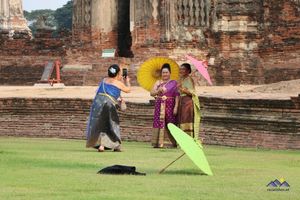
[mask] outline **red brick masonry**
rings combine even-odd
[[[200,97],[202,118],[200,137],[203,138],[205,144],[221,145],[239,147],[258,147],[276,149],[300,149],[300,96],[287,100],[245,99],[226,99],[218,98]],[[44,137],[51,137],[81,139],[85,139],[85,129],[91,103],[91,99],[61,98],[2,98],[0,101],[0,136]],[[128,109],[125,113],[120,113],[122,134],[123,140],[130,141],[138,141],[149,142],[151,137],[152,127],[152,118],[153,106],[149,103],[128,103]]]

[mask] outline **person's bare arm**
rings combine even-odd
[[[177,115],[178,111],[179,100],[179,96],[176,96],[175,99],[175,104],[173,112],[174,115]]]
[[[131,86],[129,77],[128,76],[125,80],[126,86],[123,82],[119,81],[118,80],[117,84],[119,88],[120,89],[122,89],[120,90],[126,93],[130,93],[131,91]]]
[[[192,96],[192,94],[187,88],[183,87],[181,89],[180,87],[180,92],[181,92],[189,96]]]
[[[150,95],[154,97],[160,93],[160,89],[159,91],[157,88],[159,84],[159,80],[158,82],[157,80],[153,87],[151,91],[150,90]]]
[[[192,83],[193,88],[189,90],[189,89],[185,87],[181,87],[179,88],[180,92],[181,92],[189,96],[192,96],[195,91],[195,85],[193,80],[190,76],[191,85]]]

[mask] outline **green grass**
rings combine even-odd
[[[237,199],[250,200],[259,199],[274,199],[293,200],[300,199],[300,151],[278,151],[222,147],[216,146],[206,146],[205,151],[209,162],[214,173],[214,176],[201,175],[201,171],[185,156],[176,162],[161,175],[157,173],[170,162],[182,154],[180,149],[173,149],[163,150],[151,148],[149,144],[143,143],[123,143],[123,152],[119,153],[113,152],[98,153],[93,149],[85,149],[85,141],[75,140],[43,139],[9,138],[0,137],[0,200],[15,199],[39,199],[43,200],[47,199],[64,200],[72,199],[119,200],[149,199],[153,200],[164,199],[180,200],[191,199],[203,199],[207,200],[214,199],[230,200]],[[148,176],[104,175],[96,174],[99,169],[115,164],[134,165],[139,172],[146,172]],[[266,186],[271,180],[280,179],[282,176],[291,186],[289,191],[283,192],[268,192]]]

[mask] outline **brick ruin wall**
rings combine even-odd
[[[287,1],[283,0],[279,0],[275,2],[271,0],[259,1],[237,0],[224,0],[220,8],[219,13],[225,31],[207,32],[208,37],[209,46],[219,51],[221,58],[217,60],[214,68],[216,82],[221,85],[235,84],[235,85],[252,83],[253,84],[271,83],[285,80],[300,79],[300,7],[299,2],[291,0]]]
[[[206,97],[200,97],[202,117],[200,135],[205,144],[221,145],[237,147],[249,147],[279,149],[300,149],[300,95],[289,100],[236,99],[226,99]],[[66,98],[58,99],[30,98],[2,98],[0,101],[0,136],[35,137],[48,137],[80,139],[85,139],[85,131],[91,103],[92,99],[70,99]],[[124,141],[131,141],[150,142],[152,133],[153,105],[149,103],[132,103],[128,102],[128,111],[119,113],[121,128],[121,134]]]
[[[11,38],[8,37],[8,32],[4,31],[0,31],[0,85],[32,85],[40,80],[43,72],[45,63],[51,60],[61,60],[65,55],[65,44],[70,41],[70,37],[52,38],[52,31],[41,31],[37,34],[35,38],[30,38],[27,34],[23,32],[19,32],[15,31],[14,36]]]
[[[264,69],[265,83],[269,83],[276,82],[284,80],[299,79],[300,75],[300,2],[296,0],[284,1],[276,1],[276,3],[272,3],[272,0],[267,0],[264,6],[264,19],[265,28],[262,34],[262,39],[259,51],[259,55],[261,56]]]
[[[215,85],[223,85],[256,84],[269,83],[300,78],[300,26],[299,5],[298,1],[291,0],[287,1],[279,0],[275,3],[270,0],[261,1],[235,0],[223,0],[218,9],[218,18],[226,21],[234,27],[238,24],[246,23],[246,31],[236,31],[232,29],[215,31],[209,30],[203,31],[206,38],[204,46],[196,39],[191,42],[181,43],[174,41],[164,42],[160,41],[160,26],[157,22],[148,24],[148,31],[142,26],[136,26],[132,33],[132,50],[135,57],[126,59],[130,64],[129,68],[134,84],[137,84],[135,75],[140,64],[149,58],[155,56],[169,56],[180,63],[186,61],[183,56],[188,52],[199,58],[205,58],[205,54],[210,52],[215,59],[215,64],[209,67],[209,70]],[[116,46],[117,36],[115,32],[107,33],[86,29],[85,31],[79,30],[73,30],[73,39],[67,37],[53,38],[43,34],[31,40],[16,36],[14,40],[9,40],[5,34],[0,34],[0,85],[31,85],[40,79],[43,69],[44,63],[49,60],[60,59],[64,64],[79,65],[90,65],[90,68],[70,69],[62,70],[62,79],[66,85],[96,85],[102,77],[106,75],[106,69],[111,63],[123,63],[124,58],[101,58],[101,50],[107,48],[112,48]],[[207,84],[196,72],[193,77],[202,85]],[[251,31],[254,26],[258,31]],[[258,22],[255,26],[252,22]]]

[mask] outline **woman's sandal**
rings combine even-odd
[[[115,152],[122,152],[120,147],[118,147],[113,150]]]

